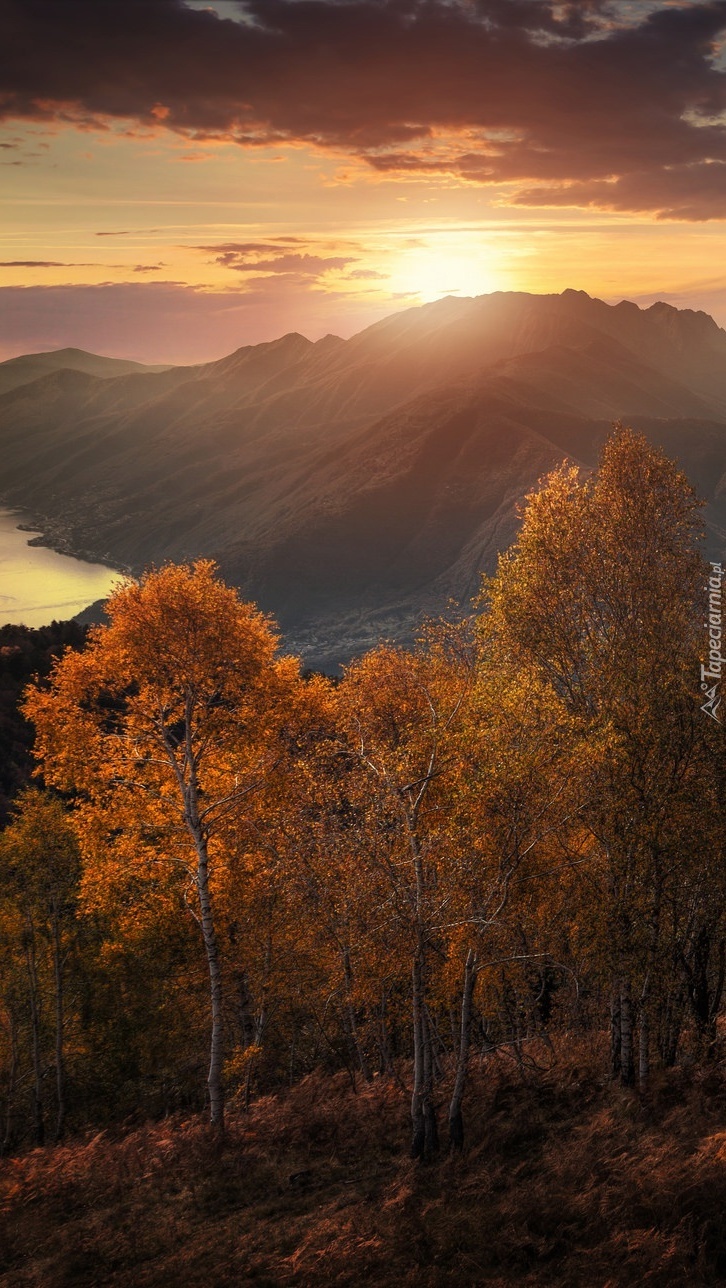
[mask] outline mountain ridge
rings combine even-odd
[[[643,310],[628,301],[612,306],[576,291],[536,297],[519,291],[463,299],[452,297],[390,316],[347,340],[329,336],[314,342],[294,332],[199,366],[119,373],[111,379],[63,368],[0,394],[0,496],[37,518],[50,544],[139,572],[146,563],[214,556],[226,577],[279,618],[288,643],[313,664],[332,666],[386,635],[408,640],[422,613],[439,611],[451,595],[466,600],[517,531],[517,502],[566,456],[585,470],[591,468],[610,422],[625,419],[677,456],[705,493],[711,548],[718,548],[726,531],[726,335],[708,315],[661,304]]]

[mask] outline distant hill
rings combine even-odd
[[[295,333],[200,366],[107,375],[61,366],[0,395],[0,496],[38,516],[52,544],[140,570],[148,561],[214,555],[228,578],[279,618],[290,644],[317,665],[332,665],[386,635],[407,639],[421,613],[439,610],[451,595],[466,600],[516,532],[518,501],[565,456],[589,468],[613,419],[628,421],[678,458],[705,499],[711,548],[721,550],[726,533],[726,335],[709,316],[660,303],[644,310],[627,301],[612,307],[574,290],[557,296],[497,293],[472,299],[449,298],[392,316],[346,341],[331,336],[314,343]]]
[[[58,350],[20,356],[0,363],[0,394],[17,387],[29,383],[51,372],[63,369],[76,370],[102,378],[111,378],[136,372],[150,371],[155,372],[167,370],[167,366],[151,366],[131,361],[100,356],[72,347]]]

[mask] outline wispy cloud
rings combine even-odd
[[[9,260],[7,261],[0,261],[0,267],[10,268],[39,269],[77,267],[97,267],[97,265],[85,263],[58,261],[28,260]]]

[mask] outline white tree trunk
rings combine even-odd
[[[40,1005],[35,952],[35,933],[31,918],[27,916],[24,947],[28,979],[31,1023],[31,1042],[33,1073],[33,1112],[35,1128],[35,1140],[37,1145],[42,1146],[45,1140],[45,1130],[42,1095],[42,1072],[40,1042]]]
[[[197,827],[195,839],[198,861],[196,880],[200,907],[202,933],[209,973],[212,1026],[211,1031],[209,1072],[207,1081],[210,1109],[210,1124],[214,1128],[222,1132],[224,1125],[224,1100],[222,1080],[223,1050],[223,990],[221,969],[209,886],[207,849],[205,838]]]
[[[458,1150],[463,1149],[464,1133],[462,1107],[468,1064],[473,996],[477,978],[476,966],[477,958],[474,949],[469,949],[465,965],[461,1007],[461,1020],[458,1057],[455,1081],[449,1111],[449,1132],[451,1149]]]
[[[412,1129],[412,1140],[411,1153],[414,1158],[422,1157],[425,1151],[425,1119],[424,1106],[425,1084],[424,1053],[424,1020],[422,964],[417,954],[413,960],[412,975],[412,1008],[414,1055],[413,1068],[413,1085],[411,1107]]]
[[[639,1016],[639,1071],[638,1084],[640,1093],[645,1094],[648,1089],[650,1073],[650,1042],[649,1019],[646,999],[642,999]]]
[[[626,977],[621,981],[620,998],[621,1042],[621,1068],[620,1073],[622,1085],[633,1086],[635,1078],[633,1046],[633,1018],[630,980]]]
[[[52,934],[55,999],[55,1052],[57,1112],[55,1138],[58,1142],[62,1137],[65,1124],[64,1030],[64,990],[62,953],[60,937],[59,916],[57,905],[55,902],[52,911]]]

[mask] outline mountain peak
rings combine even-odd
[[[313,346],[313,342],[299,332],[288,332],[278,339],[269,343],[269,348],[286,348],[307,349]]]

